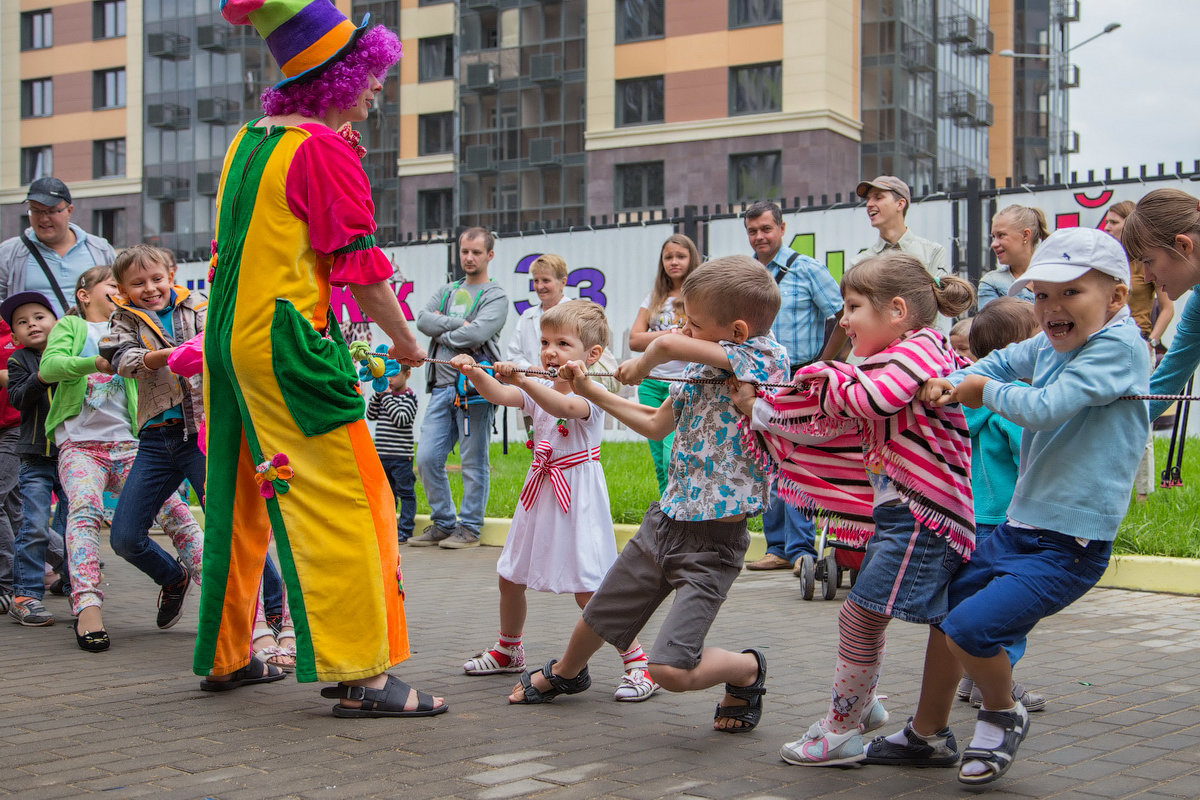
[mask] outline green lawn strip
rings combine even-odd
[[[1114,549],[1116,553],[1192,558],[1200,558],[1200,471],[1200,438],[1188,438],[1182,472],[1184,486],[1171,489],[1156,489],[1145,503],[1131,502],[1129,513],[1121,527]],[[614,523],[638,524],[650,502],[659,498],[648,448],[641,442],[605,442],[601,447]],[[487,516],[505,518],[512,516],[531,458],[523,440],[510,442],[508,455],[503,454],[501,444],[493,443],[490,450],[492,473]],[[1156,483],[1166,462],[1168,441],[1159,438],[1156,442]],[[452,492],[458,503],[462,498],[462,482],[460,472],[454,470],[449,473]],[[418,513],[429,514],[422,486],[418,480],[417,491]],[[761,519],[751,519],[750,530],[761,531]],[[449,459],[450,464],[459,464],[457,450]]]

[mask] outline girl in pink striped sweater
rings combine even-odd
[[[945,336],[933,327],[938,313],[953,317],[973,305],[975,295],[969,283],[952,276],[935,279],[911,256],[891,251],[856,265],[842,280],[844,308],[840,323],[862,363],[818,362],[796,371],[793,387],[773,395],[740,387],[737,405],[751,420],[744,433],[773,464],[782,498],[826,518],[840,541],[868,545],[857,580],[839,614],[840,635],[830,709],[801,739],[783,745],[780,756],[788,763],[803,765],[850,764],[864,759],[863,733],[881,727],[889,717],[876,695],[887,623],[893,618],[935,626],[947,613],[947,583],[974,546],[974,524],[970,478],[970,437],[959,406],[930,407],[915,399],[923,382],[952,373],[962,362]]]

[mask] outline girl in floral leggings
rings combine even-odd
[[[83,273],[77,281],[75,295],[77,303],[50,333],[38,374],[45,383],[58,382],[47,421],[47,435],[59,445],[58,473],[70,507],[65,544],[72,581],[71,604],[78,646],[89,652],[101,652],[111,645],[102,621],[98,539],[103,510],[103,491],[120,492],[137,453],[137,386],[116,375],[110,363],[99,354],[99,341],[109,333],[109,318],[114,308],[110,295],[118,291],[109,266],[97,266]],[[185,503],[174,493],[159,512],[156,520],[170,539],[184,566],[198,585],[201,576],[202,532]]]

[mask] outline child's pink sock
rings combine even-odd
[[[501,647],[510,650],[521,647],[522,643],[522,634],[518,634],[514,636],[505,634],[502,631],[498,636],[497,644]],[[509,666],[511,658],[509,654],[498,649],[494,649],[489,652],[501,667]]]
[[[828,732],[840,734],[857,729],[864,713],[875,700],[875,689],[880,672],[884,645],[884,631],[891,618],[863,608],[847,599],[839,613],[839,642],[830,709],[822,725]]]

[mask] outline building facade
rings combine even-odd
[[[70,185],[75,209],[71,220],[90,232],[100,235],[120,246],[141,240],[142,107],[140,103],[142,23],[141,4],[124,0],[74,0],[40,3],[6,0],[0,6],[0,239],[16,235],[28,225],[24,201],[30,181],[53,174]]]

